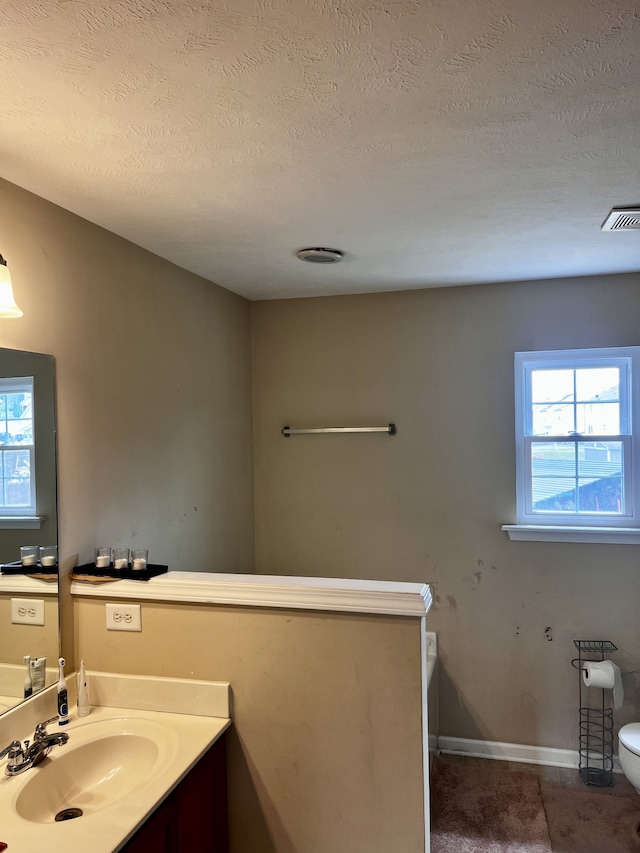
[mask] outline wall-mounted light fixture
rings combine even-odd
[[[18,318],[23,316],[23,313],[15,302],[13,294],[11,278],[5,259],[0,254],[0,318]]]

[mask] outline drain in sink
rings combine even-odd
[[[55,819],[56,822],[71,820],[79,817],[83,815],[83,811],[79,808],[71,807],[62,810],[56,814]]]

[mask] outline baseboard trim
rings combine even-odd
[[[573,750],[469,739],[446,736],[438,736],[438,749],[441,753],[508,761],[553,766],[572,769],[577,769],[579,765],[579,754],[577,750]],[[617,756],[614,759],[614,772],[622,773]]]

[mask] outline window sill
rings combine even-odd
[[[45,520],[46,516],[0,516],[0,529],[40,529],[42,524]]]
[[[511,525],[505,524],[500,528],[507,533],[511,541],[536,541],[582,543],[603,544],[640,544],[640,528],[603,528],[595,527],[536,525],[521,524]]]

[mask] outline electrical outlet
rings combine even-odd
[[[139,632],[142,630],[141,623],[141,604],[114,604],[106,603],[106,624],[107,630],[130,631],[135,631]]]
[[[44,600],[32,599],[11,598],[11,620],[12,624],[25,624],[41,626],[45,625],[44,614]]]

